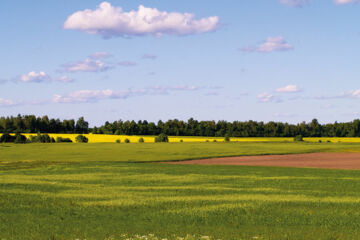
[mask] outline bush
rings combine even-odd
[[[140,137],[142,138],[139,138],[138,142],[140,143],[144,143],[144,138]]]
[[[214,138],[213,142],[217,142],[216,138],[215,140]]]
[[[0,143],[10,143],[15,141],[15,136],[11,136],[10,134],[6,133],[4,133],[0,138]]]
[[[57,137],[56,140],[57,143],[72,143],[73,141],[69,138],[67,138]]]
[[[166,134],[162,133],[160,135],[155,138],[155,142],[169,142],[168,136]]]
[[[227,134],[226,134],[224,139],[226,143],[227,142],[230,142],[230,136]]]
[[[55,139],[53,138],[49,138],[51,137],[47,134],[43,134],[42,136],[39,132],[36,136],[31,135],[30,138],[30,142],[35,143],[51,143],[55,142]]]
[[[180,141],[182,144],[183,140],[183,139],[181,139]]]
[[[88,138],[83,135],[78,135],[75,140],[76,140],[77,143],[88,143]]]
[[[122,140],[118,139],[117,138],[116,143],[121,143],[121,141]]]
[[[294,142],[303,142],[303,136],[302,135],[298,135],[294,137]]]
[[[322,140],[317,141],[320,143],[322,143]]]
[[[21,144],[23,144],[27,142],[27,140],[26,136],[23,135],[19,133],[18,132],[15,136],[15,138],[14,143]]]
[[[130,140],[126,138],[125,141],[125,143],[130,143]]]

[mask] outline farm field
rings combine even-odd
[[[188,236],[187,239],[235,239],[353,239],[360,238],[360,195],[360,171],[289,168],[235,166],[210,166],[158,164],[151,161],[183,160],[185,159],[239,155],[280,154],[312,152],[360,152],[360,144],[339,143],[212,143],[129,144],[66,144],[0,144],[0,239],[129,239],[177,239]]]
[[[123,142],[127,139],[129,139],[131,143],[138,143],[139,139],[143,138],[145,143],[155,143],[155,136],[136,136],[118,135],[96,134],[82,134],[89,139],[89,143],[113,143],[117,140]],[[233,137],[229,139],[232,142],[292,142],[295,140],[291,137]],[[224,142],[224,137],[209,137],[173,136],[169,136],[169,142],[173,142],[173,143],[182,141],[185,142]],[[309,142],[330,142],[337,143],[341,142],[348,143],[360,143],[360,138],[352,137],[308,137],[303,140]],[[58,137],[69,138],[75,143],[75,138],[80,134],[48,134],[55,139]],[[31,136],[37,136],[33,133],[26,133],[22,135],[24,135],[28,138]]]

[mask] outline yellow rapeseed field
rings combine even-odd
[[[117,135],[95,134],[82,134],[89,139],[89,143],[113,143],[119,140],[123,143],[125,142],[125,139],[129,139],[131,143],[138,143],[140,138],[143,138],[145,143],[151,143],[155,142],[155,136],[137,136]],[[289,137],[246,137],[242,138],[238,137],[229,138],[231,142],[294,142],[293,138]],[[169,137],[169,142],[223,142],[225,141],[223,137],[198,137],[178,136],[173,137]],[[304,141],[309,142],[333,142],[358,143],[360,142],[360,138],[346,138],[334,137],[332,138],[322,137],[320,138],[304,138]],[[58,137],[66,138],[70,138],[75,143],[75,138],[80,134],[48,134],[55,139]],[[35,136],[37,134],[24,134],[28,139],[31,135]]]

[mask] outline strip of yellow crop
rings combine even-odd
[[[155,136],[137,136],[117,135],[95,134],[83,134],[89,139],[89,143],[114,143],[119,139],[123,144],[127,138],[132,143],[138,143],[140,138],[143,138],[145,143],[151,143],[155,142]],[[293,142],[293,138],[289,137],[246,137],[242,138],[238,137],[234,137],[229,140],[232,142]],[[177,136],[169,137],[169,142],[175,143],[176,142],[223,142],[225,141],[223,137],[199,137]],[[338,137],[330,138],[322,137],[320,138],[304,138],[304,141],[309,142],[331,142],[338,143],[336,142],[355,143],[360,143],[360,138],[342,138]],[[66,138],[70,138],[75,143],[75,138],[80,134],[48,134],[55,139],[58,137]],[[28,139],[31,135],[36,137],[36,134],[24,134]]]

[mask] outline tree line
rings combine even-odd
[[[297,124],[292,124],[272,121],[267,123],[254,121],[235,121],[231,122],[225,121],[198,121],[192,118],[186,121],[179,120],[175,119],[164,122],[160,120],[157,123],[145,121],[121,121],[107,122],[103,125],[98,127],[89,128],[89,123],[82,117],[75,121],[74,119],[67,120],[51,119],[47,116],[39,117],[32,115],[27,115],[23,116],[19,115],[15,117],[0,117],[0,133],[14,133],[18,132],[25,133],[76,133],[83,134],[91,132],[95,134],[134,135],[158,135],[162,133],[171,136],[183,136],[234,137],[294,137],[300,135],[304,137],[360,137],[360,120],[357,119],[351,122],[321,124],[315,119],[308,123],[304,122]]]

